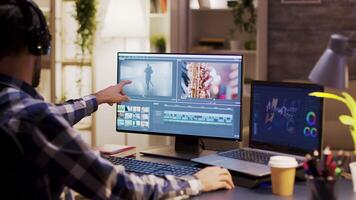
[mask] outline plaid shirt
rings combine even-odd
[[[78,132],[71,126],[96,110],[98,105],[95,97],[90,95],[78,100],[71,100],[61,105],[55,105],[44,102],[43,98],[29,85],[24,82],[0,74],[0,84],[3,88],[0,92],[0,132],[11,135],[19,145],[26,163],[24,169],[30,168],[32,172],[28,174],[32,180],[25,180],[32,183],[27,187],[31,187],[36,199],[58,199],[66,186],[91,199],[157,199],[196,195],[200,192],[201,184],[195,177],[188,176],[183,178],[168,176],[161,178],[151,175],[143,176],[127,173],[122,166],[114,166],[94,152],[83,142]]]

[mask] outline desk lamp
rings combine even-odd
[[[346,37],[342,35],[337,34],[333,34],[330,39],[328,47],[324,52],[309,75],[309,79],[312,81],[328,87],[339,89],[343,90],[348,87],[348,76],[347,57],[356,57],[356,41],[351,41]],[[352,96],[345,92],[340,93],[343,95],[337,95],[329,93],[323,92],[315,92],[308,94],[311,96],[333,99],[341,102],[345,104],[348,108],[352,116],[344,115],[339,116],[339,120],[345,125],[348,125],[354,142],[354,152],[356,155],[356,101],[352,97]]]

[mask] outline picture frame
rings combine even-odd
[[[281,0],[281,3],[284,4],[321,4],[322,0]]]

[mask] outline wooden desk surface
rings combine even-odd
[[[241,187],[237,187],[230,191],[223,190],[209,193],[206,193],[199,196],[193,198],[193,199],[206,200],[225,199],[223,200],[242,199],[249,199],[278,200],[304,200],[309,199],[310,195],[310,191],[305,182],[300,182],[295,184],[294,195],[290,197],[285,197],[279,196],[272,194],[271,188],[264,188],[250,189]],[[356,193],[353,193],[352,188],[352,182],[349,180],[340,180],[337,185],[336,191],[338,195],[338,200],[349,200],[356,199]]]
[[[231,191],[223,190],[202,194],[191,199],[204,200],[213,200],[220,199],[224,200],[237,199],[252,199],[275,200],[302,200],[309,199],[310,195],[309,187],[308,189],[306,182],[296,182],[294,190],[294,195],[290,197],[283,197],[272,194],[272,191],[270,186],[254,189],[250,189],[242,187],[237,187]],[[352,181],[348,180],[343,179],[343,180],[338,181],[336,191],[339,200],[356,200],[356,193],[353,192],[352,187]],[[158,162],[170,164],[174,164],[190,166],[194,166],[195,164],[191,162],[162,158],[147,156],[138,155],[137,159],[149,161],[154,162]]]

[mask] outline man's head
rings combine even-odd
[[[0,27],[2,27],[0,33],[0,61],[7,58],[11,58],[16,59],[17,56],[30,56],[34,57],[32,79],[32,86],[37,87],[39,83],[40,73],[40,63],[41,55],[45,55],[49,53],[50,49],[50,43],[51,37],[43,14],[37,6],[37,5],[30,0],[2,0],[0,3]]]

